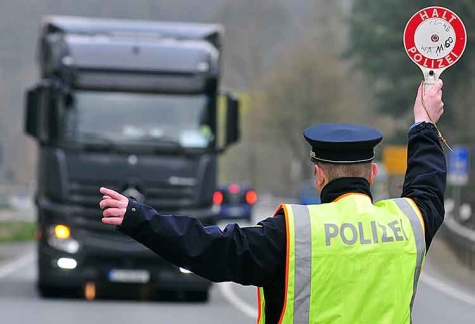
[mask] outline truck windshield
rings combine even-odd
[[[176,95],[110,92],[84,91],[76,91],[74,95],[74,103],[65,110],[63,127],[65,140],[86,141],[91,138],[98,139],[102,138],[116,142],[155,142],[159,144],[163,142],[178,144],[183,147],[200,148],[208,147],[213,138],[210,126],[207,123],[209,97],[203,94],[195,95]]]

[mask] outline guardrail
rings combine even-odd
[[[441,229],[444,238],[449,244],[459,259],[466,265],[475,271],[475,230],[469,228],[463,225],[456,221],[452,214],[448,213],[445,217],[444,223]]]
[[[0,210],[4,209],[23,210],[31,210],[33,207],[33,200],[34,186],[19,185],[2,183],[0,186]]]

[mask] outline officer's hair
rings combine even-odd
[[[340,164],[326,163],[318,161],[316,164],[322,168],[327,178],[328,182],[339,178],[350,177],[355,177],[364,178],[369,181],[371,174],[372,167],[371,166],[372,162],[354,163],[344,164]]]

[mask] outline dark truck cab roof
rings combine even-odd
[[[199,92],[205,89],[210,79],[218,79],[223,28],[219,25],[207,24],[158,22],[54,16],[49,16],[43,20],[40,39],[39,55],[42,77],[56,76],[74,88],[138,91]]]

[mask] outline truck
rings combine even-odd
[[[58,16],[47,16],[42,21],[38,47],[39,81],[25,92],[25,132],[37,142],[37,173],[35,199],[38,232],[37,265],[38,270],[37,287],[42,297],[61,296],[66,292],[81,291],[87,299],[95,298],[99,287],[146,287],[165,292],[177,292],[189,299],[206,301],[211,283],[207,280],[165,261],[146,248],[112,228],[101,224],[102,212],[98,205],[101,199],[99,188],[105,186],[153,207],[162,214],[187,215],[195,217],[206,226],[216,224],[218,212],[213,204],[213,195],[217,184],[217,156],[239,140],[239,101],[234,93],[221,89],[223,27],[217,24],[181,23]]]

